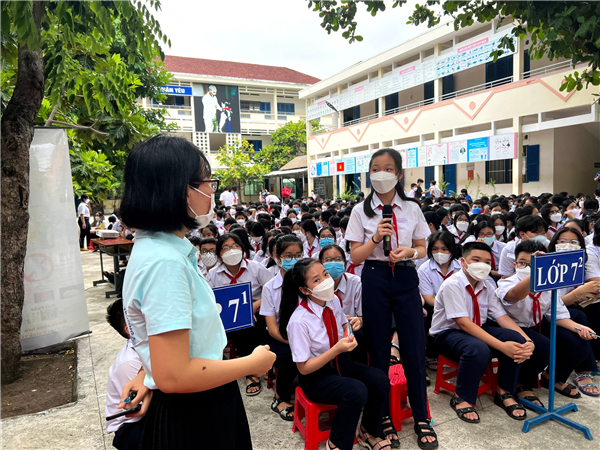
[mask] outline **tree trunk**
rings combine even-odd
[[[43,100],[44,90],[44,64],[41,51],[30,51],[27,46],[20,46],[18,52],[18,68],[16,85],[12,96],[1,119],[1,167],[2,171],[1,190],[1,233],[2,239],[1,274],[1,380],[3,384],[9,383],[18,378],[18,370],[21,354],[20,336],[24,295],[24,261],[26,252],[29,216],[28,212],[29,190],[29,151],[34,132],[34,124]],[[40,40],[42,4],[38,1],[33,1],[33,16]]]

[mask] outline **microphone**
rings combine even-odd
[[[387,258],[389,256],[391,248],[391,236],[387,235],[383,237],[383,246],[384,254]],[[384,219],[393,219],[393,209],[391,205],[385,205],[383,206],[382,217]]]

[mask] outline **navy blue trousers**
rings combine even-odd
[[[538,386],[539,374],[548,366],[549,362],[550,341],[547,337],[532,329],[526,328],[522,328],[523,332],[534,342],[535,348],[533,353],[529,359],[522,363],[522,366],[519,377],[519,382],[529,388],[535,388]]]
[[[476,403],[480,380],[493,356],[499,359],[498,377],[498,387],[513,394],[516,390],[520,371],[523,364],[518,364],[501,352],[490,348],[481,340],[461,330],[447,330],[436,335],[435,342],[440,354],[454,361],[458,361],[459,365],[456,382],[456,395],[472,404]],[[525,339],[516,331],[487,324],[484,324],[482,328],[491,335],[503,342],[512,341],[525,344]]]
[[[293,383],[295,378],[299,375],[299,373],[296,363],[293,362],[291,350],[290,346],[275,339],[269,335],[267,338],[267,343],[270,347],[270,350],[276,354],[276,360],[274,365],[277,369],[276,390],[278,397],[284,402],[292,403],[291,402],[292,395],[294,391],[294,387]]]
[[[596,303],[583,308],[575,305],[568,308],[571,314],[573,314],[573,311],[577,311],[582,312],[586,316],[587,320],[587,325],[592,329],[598,334],[600,333],[600,303]],[[600,339],[597,339],[589,341],[593,351],[596,360],[600,360]],[[572,319],[575,321],[584,324],[586,324],[582,322],[580,322],[574,318]]]
[[[362,424],[368,433],[374,436],[380,436],[384,405],[388,404],[390,384],[386,375],[379,370],[369,366],[351,361],[348,354],[338,356],[340,373],[333,369],[329,363],[314,373],[307,375],[300,375],[300,386],[307,397],[313,402],[336,405],[337,409],[332,425],[330,435],[330,441],[341,450],[349,450],[353,448],[356,431],[361,412],[364,408]]]
[[[414,420],[422,423],[428,418],[427,405],[425,358],[425,342],[424,325],[421,300],[418,287],[419,281],[415,267],[406,266],[395,266],[393,277],[390,265],[375,265],[366,260],[362,275],[363,329],[369,355],[369,364],[379,369],[387,376],[389,368],[392,322],[393,315],[399,340],[400,354],[407,382],[407,388]],[[389,416],[389,402],[385,403],[384,416]]]

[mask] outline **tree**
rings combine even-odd
[[[238,186],[242,190],[247,182],[260,178],[270,171],[269,167],[265,164],[258,162],[254,151],[250,143],[244,138],[241,143],[237,140],[234,144],[222,146],[216,159],[226,168],[215,171],[215,175],[221,182],[221,186],[226,187]]]
[[[109,163],[107,156],[103,153],[92,150],[82,150],[79,148],[70,148],[70,158],[73,181],[74,194],[78,197],[85,194],[101,203],[110,196],[115,194],[116,190],[121,184],[116,178],[113,171],[115,166]]]
[[[596,86],[600,85],[600,2],[590,1],[555,1],[551,2],[513,1],[488,1],[474,0],[462,1],[440,0],[429,0],[423,5],[417,4],[413,13],[409,18],[408,24],[418,25],[425,22],[429,28],[439,24],[442,17],[449,16],[454,20],[454,30],[473,25],[476,22],[484,23],[499,18],[511,17],[514,21],[513,36],[523,39],[526,35],[531,35],[531,46],[528,51],[531,58],[540,59],[545,55],[551,60],[562,58],[570,60],[573,67],[580,63],[586,63],[590,65],[580,73],[576,71],[568,76],[560,89],[569,91],[582,89],[590,84]],[[350,43],[363,40],[362,36],[356,34],[357,24],[355,18],[359,1],[316,1],[312,0],[308,6],[318,13],[322,19],[321,26],[329,33],[345,30],[342,34]],[[386,3],[382,1],[363,1],[367,11],[373,16],[386,10]],[[495,60],[503,54],[503,49],[515,50],[514,41],[510,36],[501,41],[498,49],[491,53]],[[391,8],[402,7],[407,0],[394,0]]]
[[[128,62],[133,63],[135,59],[134,52],[139,51],[149,61],[157,54],[163,55],[158,39],[168,42],[145,3],[124,1],[5,1],[1,3],[2,57],[13,58],[16,75],[13,92],[2,112],[1,125],[2,171],[1,192],[2,214],[1,225],[2,239],[1,298],[2,340],[1,371],[2,383],[9,383],[17,378],[21,350],[20,333],[24,293],[23,270],[28,229],[29,171],[29,149],[46,87],[50,90],[50,104],[55,105],[65,92],[72,92],[69,102],[77,102],[76,91],[80,89],[89,115],[93,117],[98,112],[93,105],[96,101],[102,113],[111,112],[119,108],[126,108],[135,101],[135,88],[140,82],[129,73],[120,57],[106,54],[102,45],[115,41],[118,31],[129,53]],[[108,66],[106,79],[95,79],[87,69],[91,64]],[[56,37],[53,47],[43,48],[42,32]],[[2,71],[2,88],[10,79],[10,73]],[[147,0],[151,8],[160,8],[159,0]],[[77,129],[92,128],[93,122],[88,125],[75,124]],[[80,51],[78,57],[71,51],[74,47]],[[8,100],[3,94],[2,101]]]
[[[306,122],[302,120],[295,122],[288,122],[276,130],[271,136],[273,144],[265,147],[257,154],[256,161],[269,167],[269,171],[277,170],[296,157],[301,155],[306,154],[307,137],[306,132]],[[314,120],[312,123],[313,131],[319,131],[321,127],[318,121]]]

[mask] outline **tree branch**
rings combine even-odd
[[[46,126],[49,126],[53,124],[63,125],[71,127],[78,129],[87,130],[89,130],[103,136],[109,136],[109,134],[95,129],[91,126],[85,126],[72,123],[53,120],[52,120],[50,124],[47,121]]]
[[[55,116],[58,111],[58,107],[59,107],[58,103],[57,103],[52,110],[45,124],[46,127],[51,126],[52,123]]]

